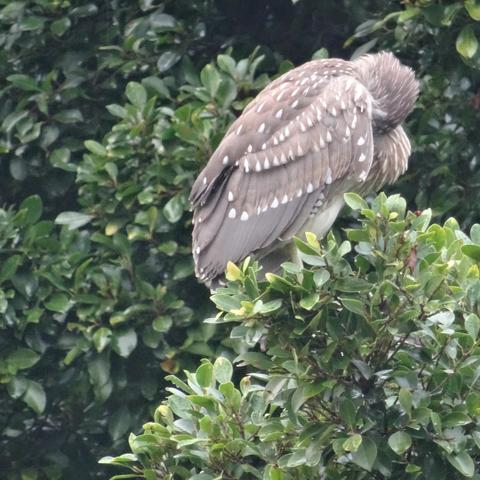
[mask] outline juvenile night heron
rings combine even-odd
[[[419,90],[413,71],[399,62],[392,53],[384,52],[363,56],[353,61],[333,59],[311,61],[286,73],[271,83],[250,102],[241,115],[231,126],[222,141],[193,185],[190,197],[194,210],[193,251],[197,277],[210,284],[223,275],[228,261],[238,262],[253,253],[268,271],[275,271],[285,259],[292,238],[310,230],[321,237],[329,230],[343,205],[343,193],[351,191],[363,194],[380,189],[384,184],[393,182],[407,169],[410,152],[410,143],[401,125],[414,106]]]

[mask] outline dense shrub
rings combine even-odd
[[[409,126],[415,149],[409,172],[394,188],[402,190],[411,205],[432,206],[434,215],[446,217],[451,211],[466,227],[478,219],[478,158],[476,132],[478,120],[478,49],[473,53],[478,25],[476,2],[450,2],[454,8],[437,1],[419,2],[335,0],[232,0],[138,0],[0,0],[0,155],[0,415],[0,470],[6,478],[29,480],[101,477],[97,457],[125,450],[126,432],[136,431],[163,397],[164,376],[195,367],[200,357],[229,356],[235,342],[226,338],[225,326],[201,322],[213,312],[207,290],[193,279],[190,252],[190,217],[186,200],[192,180],[217,144],[229,123],[266,82],[281,72],[316,55],[348,56],[356,50],[390,48],[416,69],[423,83],[422,98]],[[465,60],[455,51],[458,35],[468,27],[459,44]],[[363,23],[345,49],[342,42]]]
[[[431,211],[405,213],[406,203],[402,197],[379,195],[369,206],[355,194],[347,194],[347,203],[360,212],[361,226],[346,231],[347,241],[330,235],[322,245],[311,233],[306,242],[296,240],[304,267],[290,263],[283,264],[283,275],[267,274],[267,282],[256,282],[256,266],[245,262],[241,269],[230,263],[228,270],[230,284],[211,296],[220,311],[209,323],[233,323],[230,336],[236,355],[236,370],[228,359],[220,356],[213,364],[206,359],[194,373],[168,377],[174,386],[169,388],[170,396],[156,409],[154,421],[146,424],[142,435],[130,435],[131,454],[104,458],[102,462],[129,467],[134,473],[113,478],[254,479],[378,479],[433,478],[437,479],[473,477],[480,463],[480,391],[478,381],[480,366],[479,332],[480,328],[480,225],[473,226],[469,238],[452,218],[443,225],[430,224]],[[247,376],[241,365],[249,365]]]

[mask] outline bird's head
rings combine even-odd
[[[419,84],[412,69],[404,65],[390,52],[379,52],[381,53],[364,55],[354,61],[359,77],[362,82],[370,92],[374,100],[374,106],[372,114],[374,132],[385,133],[390,131],[402,123],[412,110],[419,94]]]

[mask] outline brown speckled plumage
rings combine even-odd
[[[229,260],[237,262],[253,253],[259,258],[265,257],[286,244],[294,236],[309,230],[323,236],[331,226],[343,204],[343,192],[354,191],[365,194],[395,180],[407,169],[410,144],[401,124],[412,109],[418,95],[418,84],[411,69],[402,65],[391,53],[384,53],[363,56],[352,62],[336,59],[311,61],[286,73],[270,84],[247,106],[241,116],[233,123],[193,186],[190,198],[194,209],[193,251],[197,276],[204,281],[211,281],[222,275]],[[266,262],[270,269],[279,267],[271,258]]]

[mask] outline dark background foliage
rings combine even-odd
[[[480,8],[475,1],[445,3],[437,0],[405,1],[225,0],[106,0],[94,2],[59,0],[0,0],[0,204],[0,446],[0,471],[10,479],[75,478],[94,478],[102,475],[97,459],[104,454],[124,450],[126,432],[136,431],[162,397],[166,374],[193,367],[201,356],[217,355],[228,347],[219,329],[201,322],[212,311],[207,290],[193,279],[190,249],[190,216],[186,199],[193,179],[218,143],[226,127],[250,99],[275,75],[314,56],[349,56],[388,48],[414,68],[422,83],[422,96],[408,124],[415,150],[409,172],[392,189],[402,192],[412,209],[430,206],[440,220],[454,214],[466,227],[479,218],[480,203],[478,141],[480,98],[480,51],[478,47]]]

